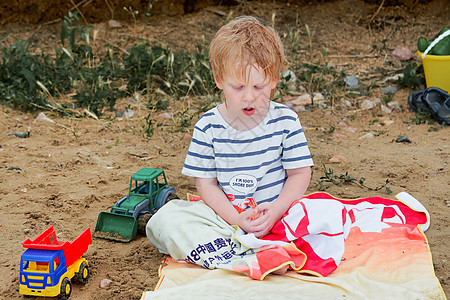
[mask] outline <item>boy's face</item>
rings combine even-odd
[[[266,78],[263,70],[258,66],[249,67],[249,66],[246,71],[248,78],[236,78],[227,74],[221,82],[216,82],[219,89],[223,90],[227,106],[227,115],[236,117],[242,122],[249,124],[249,128],[250,128],[262,121],[268,112],[271,90],[275,88],[277,83],[277,79]]]

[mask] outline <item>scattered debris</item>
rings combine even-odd
[[[399,80],[404,78],[404,74],[402,73],[397,74],[392,76],[387,77],[381,81],[379,82],[382,84],[383,84],[389,81],[393,81],[395,82]]]
[[[398,143],[412,143],[410,139],[406,136],[400,136],[402,137],[398,137],[395,141]]]
[[[44,121],[52,123],[61,127],[67,130],[71,131],[74,136],[77,136],[76,132],[74,130],[67,127],[63,125],[58,123],[51,119],[46,116],[45,113],[41,112],[35,119],[32,123],[34,124],[40,121]]]
[[[26,132],[18,133],[8,133],[8,136],[15,136],[21,138],[28,138],[30,135],[30,131]]]
[[[143,159],[143,160],[147,160],[153,158],[152,156],[144,154],[139,154],[127,153],[131,156],[137,157]]]

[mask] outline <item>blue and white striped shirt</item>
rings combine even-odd
[[[253,198],[257,203],[273,201],[277,198],[284,184],[286,177],[285,169],[292,169],[314,165],[313,163],[306,139],[297,114],[286,106],[272,101],[269,110],[264,120],[253,129],[245,131],[239,131],[230,126],[222,117],[216,107],[203,114],[195,126],[192,140],[186,158],[182,174],[194,177],[205,178],[217,178],[219,185],[226,195],[231,195],[235,200],[233,204],[246,208],[243,204],[246,198]]]

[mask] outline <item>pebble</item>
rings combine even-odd
[[[343,162],[348,160],[344,157],[339,155],[335,155],[329,159],[329,162],[334,163],[338,163]]]
[[[313,96],[313,100],[314,102],[323,100],[325,99],[324,96],[320,93],[314,93]]]
[[[372,101],[367,99],[362,102],[361,107],[363,109],[371,109],[375,107],[376,105],[377,104]]]
[[[372,133],[368,133],[364,135],[360,137],[358,138],[360,139],[372,139],[375,135]]]
[[[352,75],[348,75],[350,76],[346,76],[346,79],[345,77],[344,81],[346,84],[347,88],[352,89],[358,89],[359,87],[359,82],[356,76]]]
[[[342,101],[342,104],[347,107],[351,107],[353,105],[352,102],[346,99]]]
[[[389,126],[393,124],[395,122],[391,120],[387,117],[383,117],[379,119],[380,124],[384,126]]]
[[[185,133],[183,137],[182,136],[182,140],[186,140],[190,141],[192,139],[192,135],[189,133]]]
[[[109,29],[117,28],[121,28],[122,26],[120,22],[114,20],[110,20],[109,19],[108,24]]]
[[[102,280],[101,280],[100,284],[100,288],[104,288],[108,286],[112,283],[112,281],[108,279],[104,279]]]
[[[394,101],[392,102],[387,103],[387,106],[393,110],[400,110],[401,108],[398,102]]]
[[[387,86],[389,87],[384,87],[380,89],[380,92],[383,94],[395,94],[397,92],[398,88],[397,87]]]
[[[173,116],[173,114],[172,113],[164,112],[165,113],[161,113],[160,116],[164,118],[172,118]]]
[[[391,109],[384,105],[381,105],[381,111],[385,113],[389,114],[393,111]]]
[[[289,102],[294,106],[302,106],[311,105],[312,101],[312,96],[309,94],[304,94],[300,96]]]
[[[402,61],[406,61],[411,59],[415,56],[414,55],[409,48],[402,46],[401,47],[397,47],[397,48],[393,50],[392,55],[393,58]]]
[[[346,127],[344,130],[348,132],[354,133],[357,132],[357,128],[351,127]]]
[[[124,113],[125,118],[128,118],[126,119],[133,117],[134,115],[134,111],[129,109],[126,109]]]

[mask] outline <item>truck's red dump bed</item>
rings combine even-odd
[[[31,249],[56,250],[63,249],[67,267],[69,266],[83,255],[87,251],[88,247],[92,242],[90,228],[88,228],[78,237],[72,242],[66,242],[57,241],[57,237],[52,225],[32,241],[28,239],[22,243],[23,247]]]

